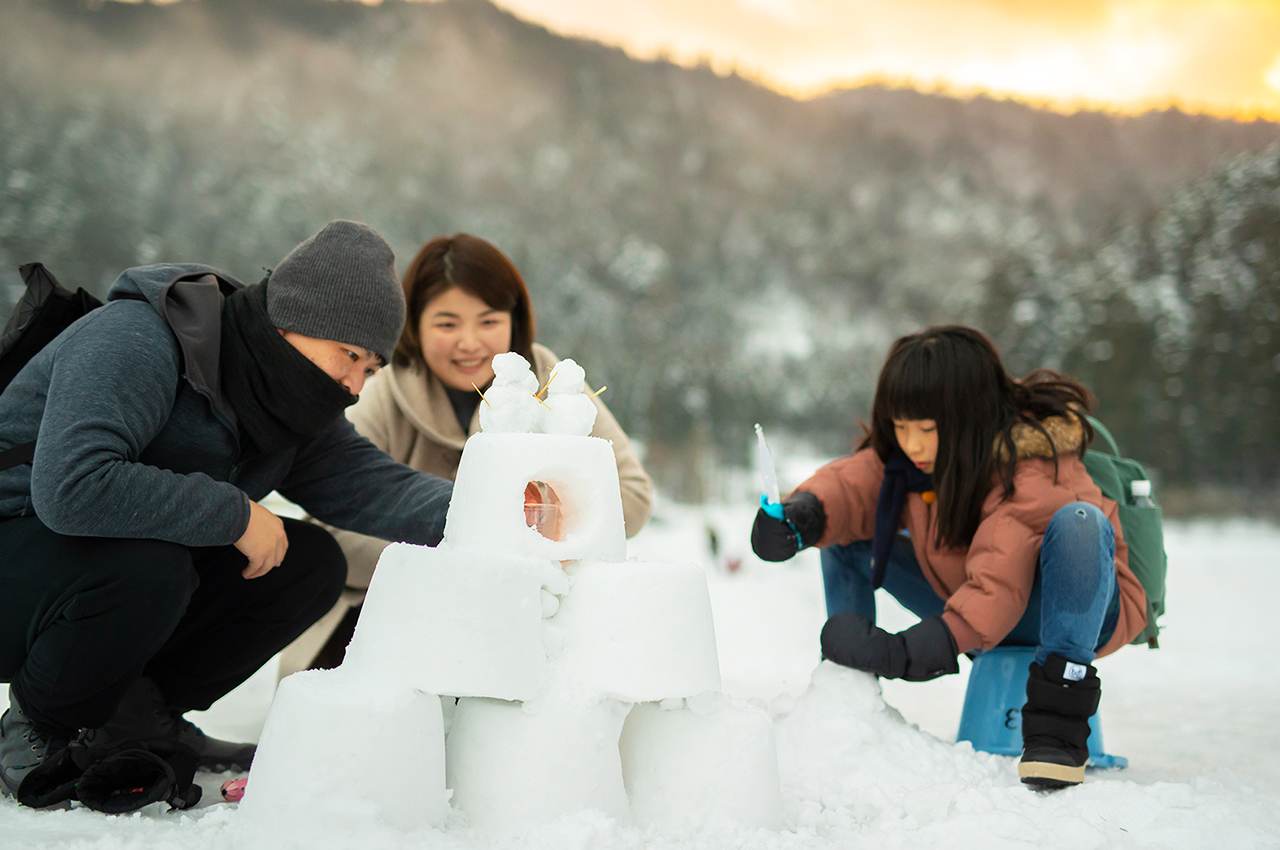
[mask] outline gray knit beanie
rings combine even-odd
[[[270,320],[279,329],[321,339],[332,340],[369,349],[389,362],[402,330],[406,312],[404,294],[395,272],[393,251],[386,241],[365,223],[336,219],[293,249],[272,272],[267,285],[267,310]]]

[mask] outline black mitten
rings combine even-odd
[[[82,774],[88,762],[84,755],[86,749],[82,744],[72,743],[52,756],[30,771],[22,780],[15,796],[22,805],[34,808],[42,808],[64,803],[75,798],[75,784]]]
[[[772,517],[762,508],[757,512],[751,535],[752,550],[761,558],[768,561],[784,561],[794,556],[800,549],[814,544],[821,536],[825,528],[825,512],[819,499],[814,494],[797,490],[782,503],[784,519]]]
[[[24,805],[38,808],[77,799],[93,810],[115,814],[135,811],[155,802],[167,802],[174,809],[187,809],[199,801],[202,789],[193,782],[198,756],[191,747],[176,742],[161,740],[135,740],[94,747],[75,742],[28,774],[18,789],[18,801]]]
[[[795,529],[799,537],[800,549],[815,545],[824,533],[826,520],[824,508],[819,498],[814,494],[804,491],[796,491],[784,501],[785,515]]]
[[[892,634],[875,626],[872,621],[856,613],[847,612],[833,615],[824,626],[821,635],[822,657],[852,668],[872,672],[885,678],[925,681],[958,671],[957,650],[953,635],[939,616],[928,618],[900,633]]]
[[[175,790],[175,777],[173,768],[157,755],[143,749],[130,749],[107,757],[90,765],[75,785],[78,799],[90,809],[110,814],[117,814],[135,811],[155,802],[167,801]]]

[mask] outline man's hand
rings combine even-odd
[[[821,635],[822,657],[852,668],[871,672],[885,678],[904,679],[910,681],[927,681],[942,675],[958,672],[958,651],[953,636],[941,617],[930,617],[900,633],[892,634],[875,626],[872,621],[856,613],[847,612],[833,615],[824,626]]]
[[[242,574],[245,579],[252,579],[264,575],[282,562],[288,547],[288,540],[281,519],[256,502],[250,501],[250,518],[248,528],[242,537],[233,545],[245,555],[249,562]]]

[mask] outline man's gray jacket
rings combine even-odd
[[[432,545],[441,541],[452,483],[397,463],[363,437],[341,416],[310,441],[291,449],[242,458],[234,412],[219,389],[220,318],[223,296],[242,284],[210,267],[195,265],[155,265],[126,270],[111,287],[106,305],[81,318],[38,353],[0,395],[0,450],[36,440],[34,461],[0,472],[0,518],[35,515],[51,530],[66,535],[158,539],[190,546],[216,546],[234,544],[248,529],[248,499],[259,500],[275,489],[324,523],[385,539]]]

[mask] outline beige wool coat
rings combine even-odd
[[[474,413],[466,433],[461,428],[442,382],[420,363],[404,367],[392,363],[367,381],[356,404],[345,411],[356,430],[396,460],[416,469],[454,480],[466,439],[479,430],[479,409]],[[307,666],[349,608],[361,602],[382,551],[390,542],[330,527],[348,559],[348,588],[337,606],[285,651],[281,672],[283,676]],[[625,432],[598,396],[594,400],[598,414],[591,434],[612,442],[620,483],[626,537],[634,536],[647,522],[652,508],[652,481],[642,466]],[[543,383],[558,359],[547,347],[533,344],[534,372]]]

